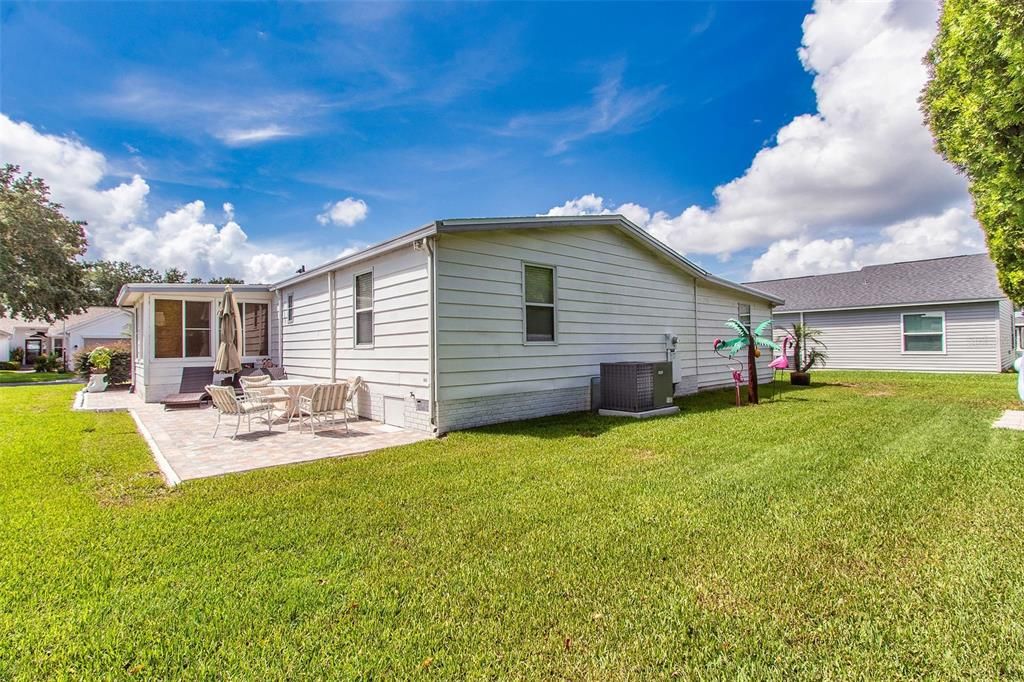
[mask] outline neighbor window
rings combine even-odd
[[[294,298],[292,293],[287,296],[287,320],[290,324],[294,318]]]
[[[903,338],[903,352],[929,352],[940,353],[945,351],[944,337],[945,329],[945,322],[944,313],[940,312],[933,313],[902,314]]]
[[[189,301],[158,299],[154,301],[155,358],[211,357],[211,303],[204,301]]]
[[[373,290],[373,271],[356,275],[355,280],[355,346],[372,346],[374,337],[373,322],[373,305],[374,301]]]
[[[1024,326],[1019,326],[1015,328],[1016,346],[1016,350],[1020,351],[1024,351]]]
[[[551,267],[532,265],[524,265],[524,282],[525,338],[526,342],[554,342],[556,318],[555,309],[555,270]]]
[[[244,302],[242,306],[243,328],[243,355],[250,356],[265,356],[269,354],[269,305],[264,303],[252,303]]]
[[[737,304],[738,310],[738,318],[749,330],[751,325],[751,307],[749,304],[739,303]]]

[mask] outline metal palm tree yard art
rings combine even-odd
[[[771,324],[771,320],[764,321],[751,331],[742,321],[731,318],[724,323],[738,334],[735,338],[727,340],[715,339],[713,347],[716,353],[731,360],[742,350],[746,349],[747,355],[748,403],[755,404],[759,403],[756,360],[761,354],[761,349],[780,350],[779,345],[769,338],[762,336]],[[742,380],[743,364],[740,360],[740,369],[732,371],[736,387],[737,405],[740,406],[739,386]]]

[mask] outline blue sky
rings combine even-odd
[[[5,156],[51,181],[57,198],[89,220],[95,234],[93,255],[174,264],[200,274],[238,273],[265,277],[303,262],[307,266],[437,218],[537,214],[565,204],[565,212],[599,212],[630,205],[642,226],[714,271],[743,279],[757,258],[781,248],[791,263],[810,253],[810,269],[825,270],[868,262],[864,249],[885,246],[885,230],[908,220],[937,219],[964,202],[943,200],[953,182],[944,176],[931,187],[868,217],[858,208],[823,225],[805,217],[782,229],[770,210],[748,225],[759,199],[748,190],[739,209],[715,195],[715,188],[750,175],[759,151],[780,146],[778,131],[810,117],[834,124],[818,111],[829,84],[814,85],[821,64],[849,64],[879,30],[925,20],[897,8],[869,19],[877,24],[845,31],[842,17],[820,21],[822,37],[805,33],[811,3],[440,4],[82,3],[3,4],[0,107],[9,124],[21,126],[1,147]],[[798,57],[798,48],[834,43],[845,32],[848,54]],[[224,247],[244,242],[247,259],[267,252],[277,257],[271,267],[224,257]],[[154,246],[179,230],[183,243],[200,242],[201,256]],[[719,230],[736,236],[718,244],[701,236]],[[52,144],[73,150],[43,158]],[[838,179],[827,190],[852,191]],[[970,249],[963,238],[945,250]],[[893,159],[893,168],[905,169],[907,159]]]

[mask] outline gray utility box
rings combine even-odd
[[[600,373],[601,409],[622,412],[643,412],[673,406],[672,366],[671,362],[616,362],[600,364]]]

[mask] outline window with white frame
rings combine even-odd
[[[170,299],[154,299],[154,358],[174,358],[211,357],[211,303],[207,301],[193,301]]]
[[[903,339],[902,351],[908,353],[941,353],[945,351],[945,316],[943,312],[931,312],[927,313],[902,313],[902,331]]]
[[[738,303],[737,308],[738,318],[749,330],[752,322],[751,309],[750,304]]]
[[[241,311],[243,320],[243,356],[265,356],[269,354],[269,305],[265,303],[257,303],[243,302]]]
[[[357,347],[371,347],[374,339],[373,318],[374,295],[373,288],[373,272],[369,271],[355,276],[354,291],[355,302],[354,307],[355,343]]]
[[[1017,351],[1024,351],[1024,326],[1015,326],[1015,338],[1016,340],[1015,347]]]
[[[287,299],[287,322],[293,322],[294,316],[294,298],[293,294],[288,294]]]
[[[524,264],[523,277],[524,318],[525,322],[525,342],[530,343],[554,343],[556,339],[555,268],[547,266]]]

